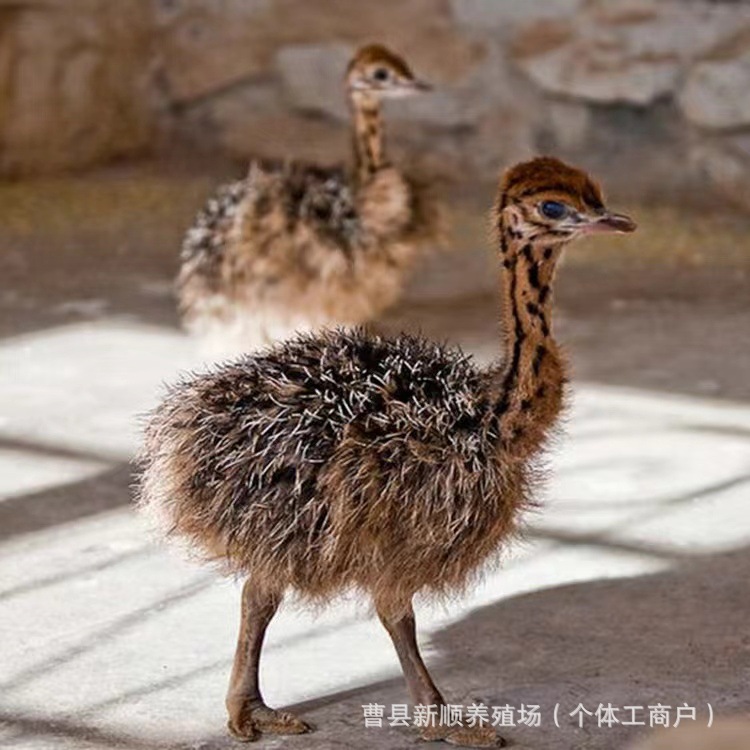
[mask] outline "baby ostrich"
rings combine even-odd
[[[267,351],[189,378],[175,387],[149,420],[142,457],[140,503],[159,517],[169,531],[185,538],[209,559],[222,561],[229,571],[246,576],[239,638],[227,701],[230,732],[247,741],[263,732],[294,733],[308,732],[309,726],[291,714],[267,707],[258,683],[258,664],[263,636],[287,589],[318,603],[350,588],[366,592],[392,639],[413,700],[424,705],[445,703],[418,652],[412,598],[417,593],[442,595],[462,589],[518,529],[519,514],[529,505],[544,445],[560,413],[566,376],[565,363],[551,333],[552,280],[563,248],[571,239],[595,232],[631,232],[636,227],[629,218],[606,211],[599,188],[584,172],[545,156],[513,167],[503,177],[494,216],[501,262],[505,356],[498,365],[479,370],[460,352],[406,334],[389,340],[357,330],[304,334]],[[425,737],[467,746],[490,746],[497,741],[491,729],[437,725],[422,730]]]
[[[343,168],[327,168],[299,163],[265,167],[253,163],[247,178],[223,187],[198,216],[183,242],[178,287],[179,304],[187,327],[214,352],[250,351],[303,330],[339,325],[356,325],[369,321],[397,299],[407,272],[423,249],[440,241],[440,213],[425,189],[391,165],[386,156],[380,100],[409,95],[430,88],[415,77],[403,59],[378,44],[361,48],[347,68],[345,84],[353,116],[354,171],[350,176]]]

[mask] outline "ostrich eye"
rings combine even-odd
[[[539,205],[539,209],[542,215],[550,219],[557,220],[563,218],[568,213],[568,209],[563,203],[555,201],[544,201]]]
[[[381,67],[375,69],[372,74],[373,79],[377,81],[382,82],[387,81],[389,77],[389,71],[385,68]]]

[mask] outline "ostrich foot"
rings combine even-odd
[[[438,725],[424,728],[421,733],[422,740],[431,741],[441,740],[453,745],[461,747],[487,748],[491,747],[496,748],[505,747],[505,742],[495,731],[492,727],[486,726],[464,727],[447,727]]]
[[[248,742],[255,741],[264,733],[286,735],[294,735],[307,733],[313,731],[313,727],[289,712],[272,709],[266,706],[248,706],[239,706],[236,711],[231,711],[227,726],[232,736],[241,741]]]

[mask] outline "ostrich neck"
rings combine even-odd
[[[375,98],[359,92],[351,94],[351,105],[353,112],[353,134],[354,156],[357,180],[360,185],[387,164],[385,153],[385,141],[384,128],[379,101]]]
[[[502,321],[505,337],[503,365],[492,373],[491,398],[498,437],[505,450],[522,458],[532,452],[543,443],[562,408],[563,387],[566,381],[566,368],[559,349],[551,334],[552,285],[562,246],[561,239],[542,234],[537,229],[529,230],[514,212],[503,211],[500,218],[499,237],[503,265],[501,286],[502,302]]]

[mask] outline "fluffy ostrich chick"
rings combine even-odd
[[[459,351],[407,335],[386,339],[357,330],[305,334],[266,351],[188,378],[173,388],[148,423],[142,457],[140,504],[209,560],[222,561],[228,571],[245,577],[240,631],[227,702],[230,732],[247,741],[263,733],[302,733],[310,729],[299,717],[266,706],[258,682],[259,655],[265,631],[287,590],[317,604],[352,588],[367,594],[392,639],[413,701],[427,705],[445,703],[418,651],[412,599],[416,594],[441,595],[460,590],[509,543],[530,503],[546,441],[560,414],[567,368],[551,333],[552,281],[563,247],[574,238],[597,232],[631,232],[634,222],[605,208],[599,187],[583,172],[547,156],[515,166],[503,176],[493,218],[501,264],[504,358],[489,369],[480,369]],[[423,729],[423,736],[466,746],[491,746],[498,741],[492,729],[436,725]]]
[[[344,82],[352,114],[354,169],[328,168],[296,162],[265,166],[254,162],[246,179],[222,187],[199,214],[184,240],[177,286],[180,309],[187,329],[198,337],[208,353],[243,353],[303,331],[340,325],[359,325],[371,320],[397,299],[408,272],[421,252],[441,242],[442,215],[427,189],[392,165],[387,158],[381,109],[382,99],[412,95],[430,87],[416,78],[404,60],[378,44],[361,48],[348,66]]]

